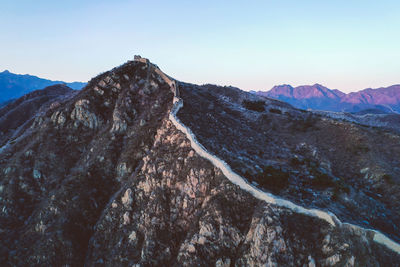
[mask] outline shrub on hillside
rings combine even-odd
[[[384,181],[390,184],[393,184],[394,182],[393,177],[389,174],[384,174],[382,177]]]
[[[282,111],[278,109],[272,108],[268,110],[270,111],[269,112],[277,114],[282,114]]]
[[[242,104],[246,109],[255,111],[260,112],[266,111],[265,110],[265,106],[264,108],[265,102],[263,101],[256,101],[244,100]]]
[[[290,159],[290,164],[293,166],[300,166],[304,163],[299,159],[300,158],[294,157]]]
[[[258,174],[256,179],[257,181],[261,186],[270,190],[273,192],[278,192],[285,188],[289,185],[289,177],[290,177],[289,173],[282,171],[281,169],[277,169],[271,166],[266,166],[268,167],[265,167],[262,173]]]
[[[335,183],[329,175],[324,173],[318,172],[316,172],[314,178],[311,183],[314,187],[321,188],[335,187]]]

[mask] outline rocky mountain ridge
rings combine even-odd
[[[9,103],[4,107],[0,109],[0,147],[5,146],[5,142],[17,139],[26,129],[23,125],[27,125],[44,111],[50,108],[54,108],[62,102],[65,101],[77,93],[77,92],[65,85],[60,84],[47,87],[41,90],[37,90],[25,95],[18,99]]]
[[[244,134],[235,124],[264,117],[272,122],[278,120],[288,126],[285,111],[300,119],[304,115],[283,103],[258,97],[233,88],[198,86],[176,81],[163,73],[147,60],[138,57],[132,61],[92,79],[86,88],[68,100],[46,110],[31,123],[29,129],[15,142],[8,145],[0,154],[0,202],[2,209],[0,220],[0,260],[7,265],[134,266],[257,266],[261,265],[302,266],[396,266],[400,255],[380,242],[375,242],[376,234],[348,224],[331,223],[275,203],[263,201],[242,189],[251,182],[261,195],[265,195],[261,190],[274,191],[274,187],[260,187],[248,176],[244,186],[233,182],[223,165],[218,165],[209,155],[215,155],[239,173],[258,170],[257,166],[267,160],[252,151],[235,152],[236,143],[245,139],[234,139],[231,130]],[[242,106],[244,100],[252,102],[263,101],[264,112],[248,110]],[[248,139],[253,142],[259,137],[255,132],[249,132]],[[271,143],[266,147],[271,154],[277,148]],[[232,144],[227,145],[222,141],[214,142],[216,138],[224,138]],[[376,175],[375,170],[370,170],[367,175]],[[233,125],[226,124],[220,122],[222,118]],[[273,176],[285,179],[279,172]],[[339,192],[338,199],[348,194]],[[237,161],[251,168],[242,168]],[[399,182],[394,178],[394,189]],[[214,128],[218,133],[209,135]],[[352,125],[343,123],[346,128]]]
[[[336,89],[332,90],[321,85],[317,84],[309,86],[303,86],[293,87],[289,85],[281,85],[273,87],[270,91],[265,92],[261,91],[255,92],[256,94],[281,100],[289,103],[298,108],[306,109],[321,110],[340,112],[357,112],[368,109],[380,110],[390,113],[394,112],[399,114],[400,110],[400,85],[395,85],[384,88],[371,89],[370,88],[359,91],[346,94]]]

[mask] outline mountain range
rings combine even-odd
[[[78,90],[83,88],[87,84],[82,82],[76,82],[68,83],[61,81],[55,81],[49,80],[26,74],[25,75],[15,74],[6,70],[0,73],[0,107],[2,103],[20,97],[32,91],[45,88],[46,87],[57,84],[64,84],[73,89]]]
[[[298,108],[305,109],[322,110],[340,112],[362,112],[367,109],[370,112],[400,113],[400,85],[395,85],[383,88],[372,89],[370,88],[356,92],[352,92],[347,94],[336,89],[333,90],[318,84],[313,85],[309,85],[294,87],[287,85],[281,85],[273,87],[270,91],[263,91],[253,92],[256,94],[272,98],[287,102]]]
[[[57,85],[27,94],[0,109],[0,266],[356,266],[397,266],[400,261],[400,122],[395,120],[389,127],[383,119],[397,114],[371,114],[367,116],[354,114],[337,118],[329,113],[301,110],[283,102],[249,93],[234,87],[192,84],[174,79],[148,60],[137,56],[132,60],[92,78],[82,90],[72,90],[65,85]]]

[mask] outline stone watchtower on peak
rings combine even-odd
[[[146,64],[150,61],[148,59],[144,58],[143,58],[139,55],[135,55],[134,57],[134,61],[138,61],[143,63],[147,63]]]

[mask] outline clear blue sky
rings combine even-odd
[[[262,1],[186,1],[70,0],[66,1],[44,0],[29,1],[25,0],[0,0],[0,71],[6,69],[18,73],[28,73],[47,78],[69,81],[86,81],[99,73],[121,64],[137,54],[147,57],[172,76],[180,80],[197,83],[211,83],[236,86],[246,90],[266,90],[277,84],[286,84],[298,85],[319,83],[348,92],[370,87],[377,87],[400,83],[400,1],[341,0],[329,1],[286,0]]]

